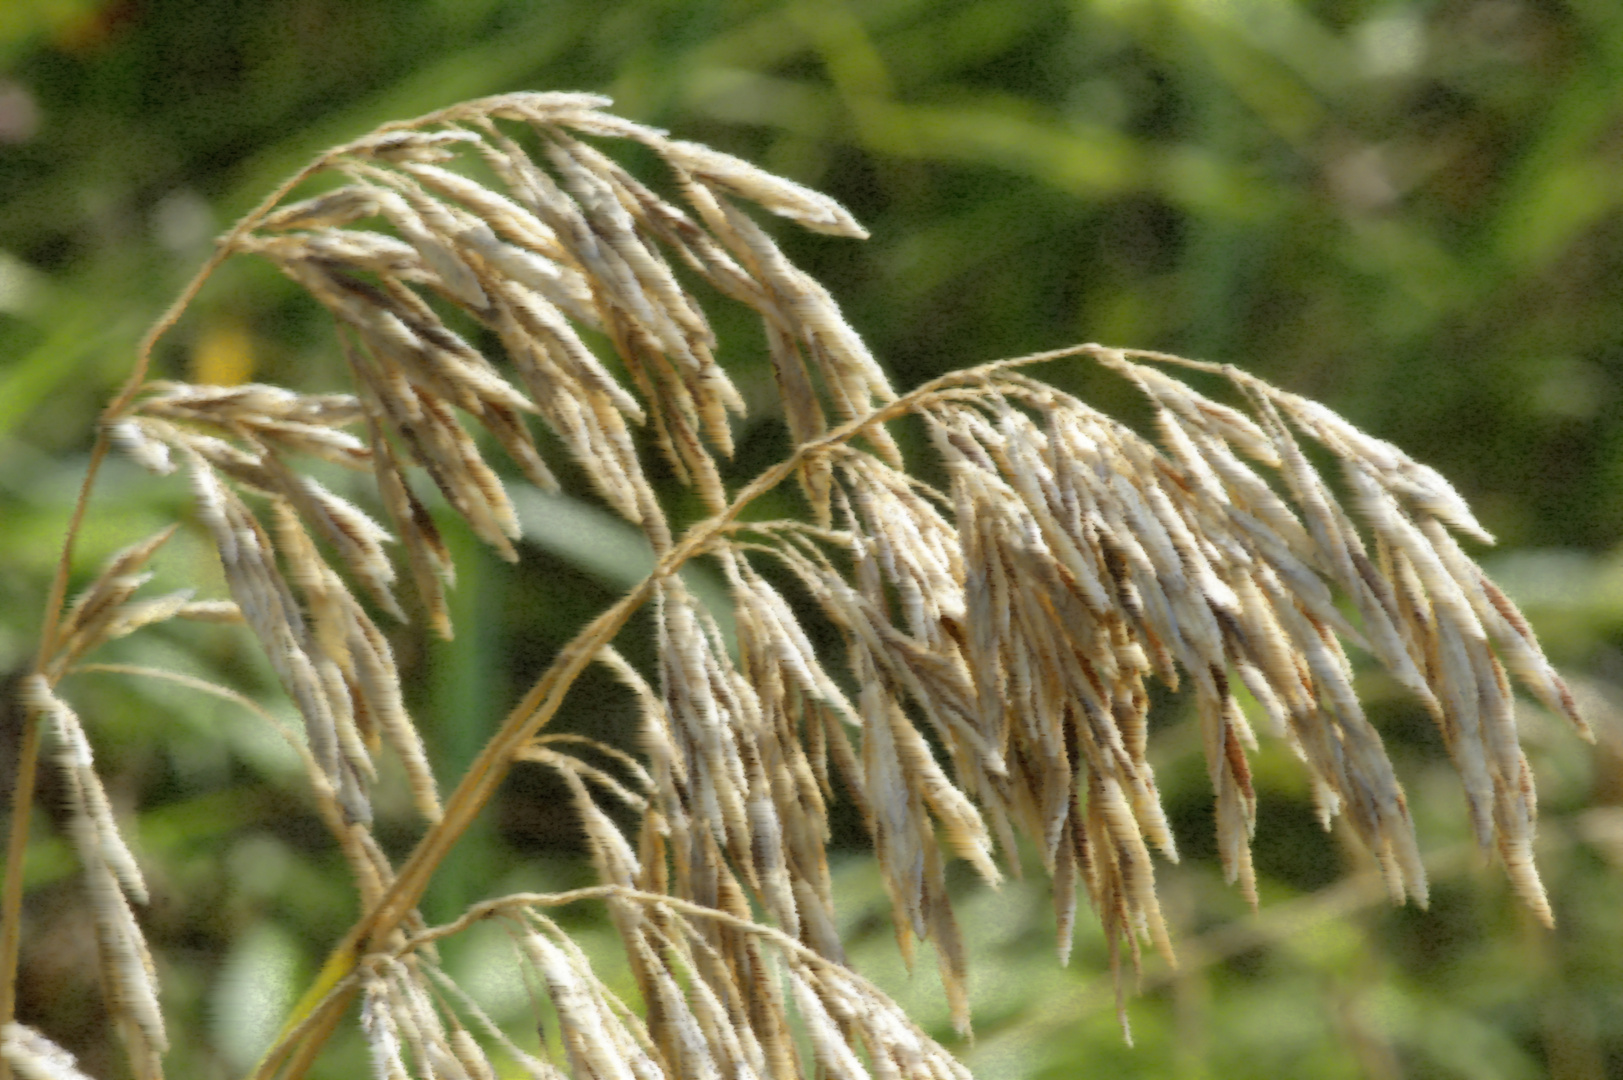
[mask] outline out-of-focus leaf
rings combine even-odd
[[[524,530],[526,540],[621,591],[640,583],[655,567],[655,558],[642,532],[604,509],[565,494],[551,494],[527,487],[513,491],[511,497]],[[706,606],[729,642],[733,640],[732,604],[728,591],[718,575],[690,562],[680,576]]]
[[[275,922],[259,922],[234,943],[214,978],[210,1004],[212,1037],[234,1072],[246,1072],[270,1044],[296,995],[302,954],[295,937]]]

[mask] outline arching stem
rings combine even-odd
[[[442,819],[425,833],[379,904],[353,926],[329,957],[315,983],[297,1005],[279,1037],[251,1075],[251,1080],[268,1080],[280,1070],[283,1080],[299,1080],[310,1066],[358,991],[359,983],[349,978],[363,952],[387,948],[387,940],[418,903],[439,863],[488,802],[525,745],[550,721],[577,678],[665,579],[676,572],[728,530],[745,508],[789,477],[808,460],[838,448],[871,427],[899,417],[947,387],[980,381],[998,370],[1102,351],[1102,346],[1090,344],[999,361],[942,376],[807,443],[745,485],[725,511],[695,525],[658,563],[648,576],[576,635],[507,717],[498,733],[487,743],[446,803]]]

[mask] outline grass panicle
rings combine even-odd
[[[1461,777],[1474,833],[1541,921],[1552,917],[1531,856],[1537,802],[1514,716],[1513,683],[1588,733],[1526,621],[1459,543],[1492,540],[1443,477],[1325,408],[1232,368],[1097,344],[989,364],[899,394],[827,290],[791,263],[757,212],[838,237],[867,235],[835,201],[727,155],[612,116],[592,94],[513,94],[461,104],[328,150],[222,238],[216,256],[149,336],[129,385],[106,412],[93,462],[115,447],[155,474],[183,473],[227,586],[225,597],[143,596],[147,563],[174,528],[121,552],[64,608],[67,552],[36,670],[23,689],[30,727],[6,881],[5,1021],[10,1022],[18,931],[17,873],[36,761],[59,770],[96,920],[102,981],[135,1076],[160,1077],[165,1038],[158,982],[136,915],[148,892],[94,770],[90,736],[67,702],[73,677],[102,643],[172,617],[242,626],[258,643],[304,727],[298,745],[314,802],[350,865],[363,915],[254,1075],[298,1077],[354,1001],[375,1077],[493,1077],[498,1053],[541,1078],[962,1078],[966,1069],[846,963],[829,866],[830,806],[854,802],[880,868],[902,953],[931,942],[956,1026],[969,1033],[968,958],[946,878],[958,858],[993,888],[1030,847],[1052,880],[1059,957],[1068,958],[1080,896],[1103,927],[1119,988],[1147,945],[1172,960],[1174,947],[1156,895],[1155,856],[1179,857],[1149,757],[1150,683],[1186,689],[1200,724],[1224,875],[1255,905],[1253,752],[1260,737],[1283,739],[1307,771],[1323,825],[1342,814],[1378,863],[1393,901],[1427,903],[1428,882],[1403,787],[1355,691],[1350,647],[1380,665],[1430,713]],[[523,555],[511,484],[554,490],[578,474],[589,494],[648,537],[657,569],[567,646],[447,794],[404,698],[389,629],[412,616],[447,638],[456,568],[442,533],[453,516],[506,560]],[[148,380],[149,353],[214,268],[236,255],[266,259],[331,315],[349,394]],[[440,860],[519,760],[556,769],[570,793],[601,885],[572,894],[496,896],[445,927],[427,928],[415,907]],[[561,1057],[522,1050],[438,967],[433,943],[489,917],[502,920],[556,1018]],[[792,456],[746,485],[723,479],[744,405],[706,311],[739,303],[759,316]],[[643,723],[635,749],[542,730],[584,667],[602,662],[637,700]],[[1026,371],[1059,360],[1100,365],[1144,394],[1154,430],[1140,433]],[[605,904],[633,973],[639,1001],[617,999],[548,909],[586,901]],[[380,756],[394,756],[424,824],[416,852],[392,863],[373,832]],[[82,1075],[42,1034],[7,1023],[0,1056],[28,1080]],[[675,572],[695,557],[713,561],[731,589],[733,641]],[[942,486],[924,483],[886,428],[905,414],[923,422]],[[614,647],[628,616],[651,606],[657,666],[639,672]],[[806,499],[807,519],[762,521],[740,515],[792,476]],[[709,515],[680,532],[650,457]],[[666,173],[644,183],[610,156],[629,140],[662,161]],[[1175,377],[1191,370],[1225,402]]]

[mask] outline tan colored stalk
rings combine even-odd
[[[308,1068],[359,988],[349,978],[365,945],[379,949],[421,897],[440,862],[481,811],[517,759],[519,750],[549,722],[577,677],[650,596],[660,580],[669,577],[731,527],[746,506],[794,474],[801,465],[845,444],[871,427],[899,417],[948,386],[979,381],[997,371],[1105,350],[1103,346],[1088,344],[989,363],[943,375],[797,449],[789,458],[771,467],[744,486],[727,510],[693,526],[644,580],[577,634],[513,709],[447,800],[443,818],[422,837],[379,905],[361,918],[335,947],[315,981],[249,1080],[269,1080],[285,1062],[284,1080],[298,1080]]]

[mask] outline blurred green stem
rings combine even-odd
[[[490,553],[464,529],[443,529],[458,569],[458,582],[451,598],[456,636],[449,644],[443,662],[429,668],[429,697],[436,722],[429,736],[435,749],[432,757],[441,775],[460,776],[470,767],[489,732],[478,722],[499,713],[499,704],[507,696],[490,609],[504,589],[493,578]],[[486,821],[472,830],[448,856],[425,899],[425,916],[440,922],[454,917],[474,900],[475,883],[487,881],[493,864],[492,826]]]

